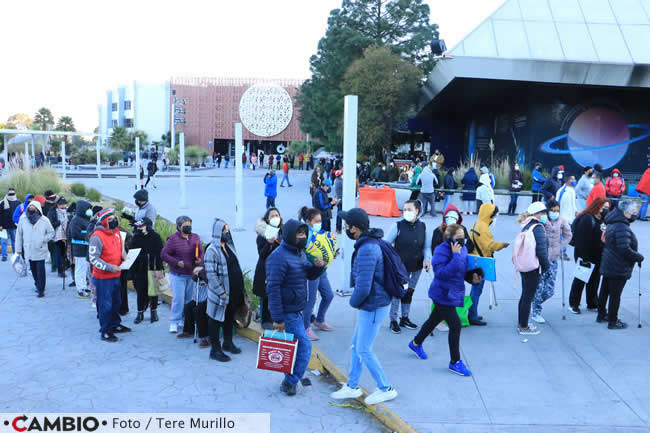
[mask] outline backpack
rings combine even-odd
[[[382,239],[368,238],[367,242],[373,242],[379,246],[381,250],[384,262],[384,288],[391,298],[395,298],[402,299],[406,293],[404,286],[408,284],[408,273],[397,252],[392,245]]]
[[[514,243],[512,257],[512,261],[517,272],[530,272],[540,267],[539,260],[536,254],[536,241],[534,236],[533,229],[540,224],[533,224],[530,228],[517,234]]]

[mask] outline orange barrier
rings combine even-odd
[[[386,217],[394,217],[401,216],[401,213],[397,205],[395,190],[387,186],[380,188],[371,188],[369,185],[359,189],[359,199],[358,206],[366,211],[370,215]]]

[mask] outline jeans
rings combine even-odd
[[[391,321],[397,321],[397,315],[400,304],[401,304],[401,318],[409,318],[410,308],[413,294],[418,281],[423,270],[419,270],[414,272],[407,272],[408,278],[408,288],[407,292],[402,299],[396,298],[392,298],[389,316]]]
[[[4,238],[0,239],[2,257],[6,258],[8,253],[7,245],[9,239],[10,240],[12,249],[12,252],[15,253],[15,245],[16,229],[6,229],[6,232],[8,237],[9,238],[5,239]]]
[[[484,288],[485,280],[483,280],[478,284],[471,286],[470,296],[472,300],[472,305],[469,310],[468,318],[471,320],[478,320],[478,306],[480,297]]]
[[[336,224],[336,228],[337,232],[343,231],[342,230],[342,219],[341,215],[342,209],[342,199],[337,205],[337,211]]]
[[[442,320],[446,321],[449,328],[448,338],[448,342],[450,354],[450,361],[454,364],[460,360],[460,354],[459,345],[461,329],[461,323],[457,312],[456,307],[438,304],[434,303],[435,307],[431,312],[430,316],[425,322],[416,336],[413,341],[417,345],[421,345],[434,329]]]
[[[280,187],[281,186],[283,186],[285,182],[286,181],[289,186],[292,186],[289,180],[288,173],[283,173],[283,176]]]
[[[646,216],[647,210],[648,209],[649,197],[648,195],[643,193],[639,193],[639,195],[642,200],[642,204],[639,213],[639,218],[643,220]]]
[[[34,280],[35,286],[39,293],[43,293],[45,289],[46,281],[45,260],[41,260],[35,261],[29,260],[30,269]]]
[[[275,207],[275,197],[271,197],[267,196],[266,204],[266,208]]]
[[[528,322],[531,310],[531,305],[539,285],[540,276],[539,269],[528,272],[521,272],[522,287],[522,291],[518,307],[518,323],[520,328],[525,328],[529,326]]]
[[[303,170],[304,168],[304,161],[299,161],[299,165],[298,168],[299,170]]]
[[[357,388],[364,364],[365,364],[381,391],[386,391],[390,388],[390,384],[372,348],[382,322],[388,314],[389,310],[389,306],[387,305],[374,311],[359,310],[357,322],[354,334],[352,340],[352,364],[348,384],[349,388]]]
[[[598,316],[602,317],[608,314],[608,322],[612,325],[616,324],[618,317],[618,312],[620,305],[620,299],[627,280],[626,278],[604,277],[600,293],[598,307],[599,309]],[[607,310],[605,307],[607,304],[609,298],[609,304]]]
[[[316,303],[317,291],[321,294],[321,299],[316,317],[316,322],[321,323],[325,322],[325,315],[333,299],[334,295],[329,281],[326,270],[320,277],[314,280],[308,280],[308,300],[305,308],[303,312],[304,324],[305,328],[309,328],[311,326],[310,319]]]
[[[88,263],[86,257],[74,257],[75,263],[74,277],[77,291],[83,291],[88,288],[87,279]]]
[[[119,311],[121,303],[120,286],[120,278],[100,279],[93,277],[93,284],[95,285],[97,294],[97,304],[100,327],[100,333],[103,334],[117,327],[121,322]]]
[[[431,211],[431,215],[435,217],[435,194],[433,193],[420,193],[420,199],[424,205],[422,206],[423,210],[422,215],[426,215],[427,211],[430,203]]]
[[[614,209],[618,207],[619,201],[620,200],[616,200],[621,198],[621,196],[619,195],[617,196],[609,194],[605,194],[607,195],[605,196],[611,200],[611,208]]]
[[[453,196],[453,193],[445,193],[445,198],[442,210],[444,212],[447,208],[447,207],[452,200]]]
[[[225,168],[228,168],[229,162],[227,159],[225,162]]]
[[[302,315],[302,313],[290,313],[285,315],[285,331],[294,335],[298,342],[293,372],[292,374],[285,374],[285,381],[292,386],[296,386],[306,371],[311,356],[312,346],[311,342],[307,336]]]
[[[170,324],[175,323],[179,325],[183,325],[183,319],[184,305],[192,301],[193,287],[193,282],[190,275],[182,275],[171,273],[170,272],[173,295],[171,310]]]
[[[510,194],[510,201],[509,205],[508,212],[509,213],[513,214],[516,213],[516,210],[518,198],[518,194],[514,193]]]
[[[549,299],[554,295],[558,266],[558,260],[552,262],[548,270],[541,275],[539,283],[532,306],[533,315],[540,315],[542,311],[542,303]]]

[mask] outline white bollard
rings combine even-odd
[[[235,126],[235,173],[235,204],[236,222],[235,226],[237,230],[244,230],[243,198],[243,169],[242,158],[243,154],[242,129],[242,123],[236,123]]]
[[[344,101],[344,146],[343,169],[343,210],[346,211],[356,207],[356,171],[357,149],[357,132],[358,110],[358,96],[346,95]],[[354,245],[354,241],[343,235],[343,248],[344,270],[341,280],[341,290],[348,291],[350,287],[351,262]]]
[[[187,208],[186,190],[185,171],[185,147],[184,132],[180,132],[179,137],[179,152],[180,174],[180,207],[184,209]]]
[[[66,143],[65,139],[61,141],[62,159],[62,176],[65,181],[66,178],[66,149],[65,147]]]
[[[136,173],[135,188],[136,192],[139,188],[140,184],[140,163],[141,165],[140,156],[140,142],[139,137],[135,136],[135,169]]]
[[[97,136],[96,147],[96,157],[97,163],[96,170],[98,179],[101,179],[101,155],[100,151],[101,141],[101,136]]]

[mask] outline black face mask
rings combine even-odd
[[[600,214],[602,218],[605,218],[609,211],[610,210],[605,208],[601,210]]]
[[[109,220],[108,225],[109,229],[113,230],[118,227],[118,223],[117,219],[114,219],[110,221]]]
[[[232,237],[230,232],[224,232],[226,233],[222,233],[221,240],[226,243],[228,243],[232,242]]]
[[[346,234],[351,240],[355,240],[354,233],[352,232],[348,229],[346,229]]]
[[[32,209],[29,209],[27,210],[28,214],[32,215],[36,213],[36,210]]]
[[[189,226],[183,226],[181,230],[183,234],[184,234],[188,235],[192,233],[192,227],[191,225]]]
[[[453,246],[453,243],[458,243],[461,247],[465,246],[465,239],[463,238],[459,239],[450,239],[450,241],[452,244]]]
[[[145,202],[141,202],[136,200],[135,203],[139,208],[141,208],[147,203]]]
[[[305,249],[307,245],[307,239],[306,237],[304,238],[297,238],[296,243],[297,248],[301,250]]]

